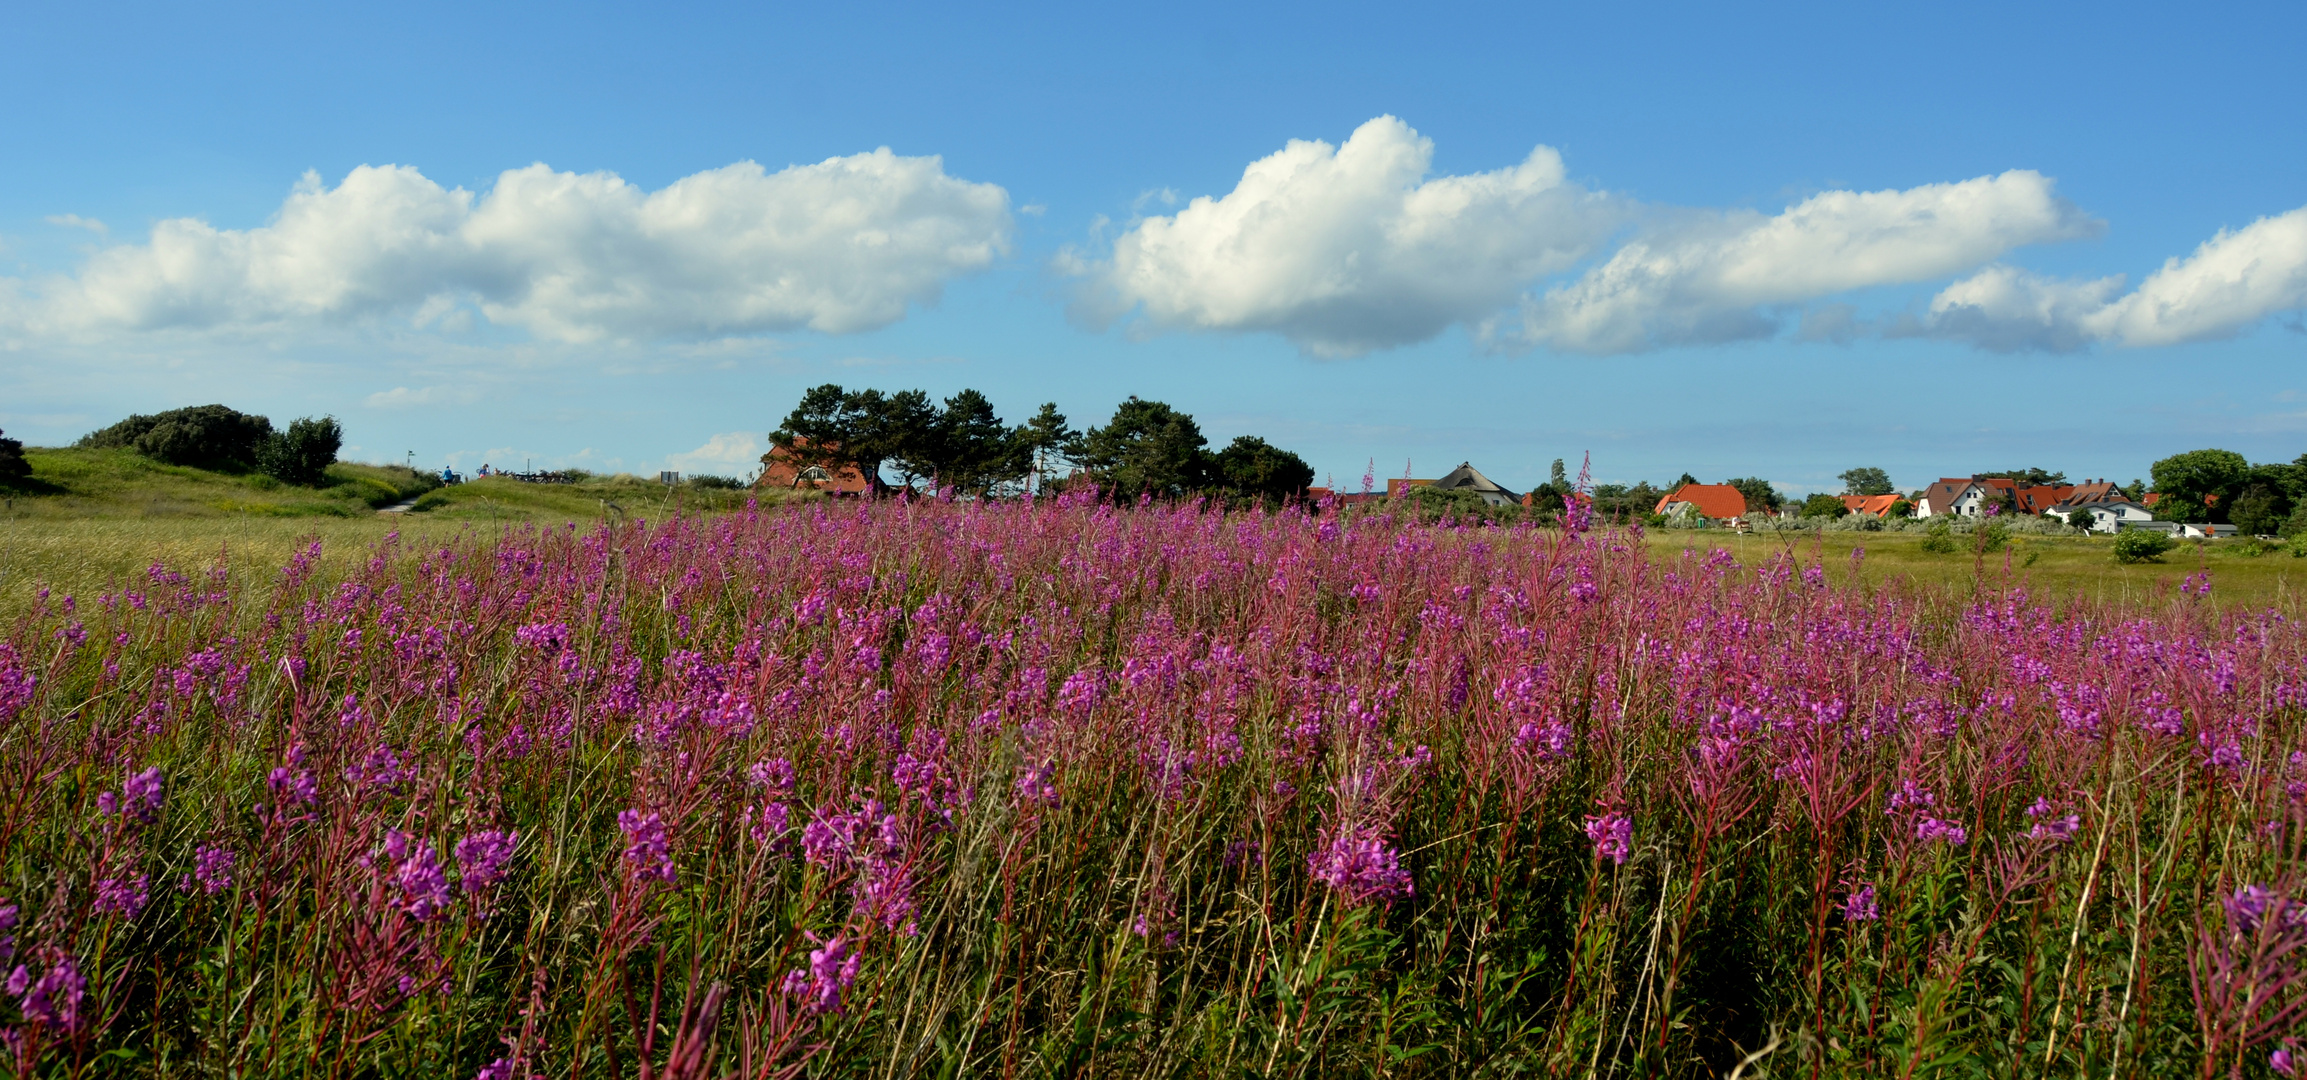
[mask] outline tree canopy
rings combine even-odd
[[[1863,496],[1874,496],[1890,494],[1895,490],[1886,470],[1875,467],[1857,467],[1843,472],[1838,478],[1845,484],[1845,494]]]
[[[2170,456],[2153,463],[2150,472],[2154,489],[2161,496],[2154,509],[2155,517],[2184,522],[2216,521],[2227,516],[2237,489],[2252,473],[2251,465],[2241,454],[2221,449],[2200,449]]]

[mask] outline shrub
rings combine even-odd
[[[316,420],[308,417],[293,421],[286,431],[272,434],[259,451],[258,464],[264,473],[286,483],[317,487],[324,480],[327,467],[336,462],[336,455],[342,443],[342,427],[332,415]]]
[[[29,478],[31,474],[31,468],[23,452],[23,444],[18,440],[0,437],[0,483],[11,483]]]
[[[2127,564],[2143,562],[2160,561],[2162,556],[2176,545],[2176,541],[2163,533],[2147,530],[2131,529],[2120,532],[2114,541],[2113,550],[2116,561]]]
[[[744,488],[744,483],[734,478],[709,474],[700,474],[688,477],[687,482],[693,487],[718,490],[734,490]]]
[[[1944,516],[1939,516],[1931,523],[1926,536],[1920,546],[1923,551],[1936,554],[1947,554],[1957,550],[1952,535],[1952,521]]]
[[[1851,512],[1839,497],[1830,494],[1818,493],[1807,497],[1801,506],[1800,515],[1807,518],[1813,517],[1840,518]]]
[[[260,415],[244,414],[217,403],[147,415],[139,414],[83,437],[75,445],[85,448],[126,448],[167,464],[215,470],[238,471],[254,466],[273,432],[269,419]]]

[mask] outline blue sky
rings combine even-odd
[[[2162,455],[2208,445],[2282,461],[2307,451],[2307,209],[2302,6],[1916,5],[1106,7],[470,5],[18,5],[0,43],[0,429],[36,444],[61,443],[128,413],[217,400],[276,418],[334,412],[360,459],[739,472],[803,388],[818,383],[986,392],[1014,422],[1045,400],[1090,423],[1132,392],[1193,412],[1214,441],[1260,433],[1349,485],[1373,458],[1379,475],[1434,475],[1467,458],[1512,487],[1588,450],[1603,480],[1762,475],[1793,491],[1833,489],[1842,469],[1879,464],[1901,484],[2019,464],[2129,480]]]

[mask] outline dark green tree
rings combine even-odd
[[[1974,474],[1972,479],[1984,479],[1999,478],[2010,479],[2021,485],[2060,485],[2066,482],[2064,472],[2053,472],[2037,468],[2031,467],[2023,469],[1988,472]]]
[[[260,450],[257,465],[265,473],[285,483],[316,487],[324,482],[327,467],[335,463],[342,441],[342,427],[332,415],[317,420],[307,417],[293,421],[286,430],[272,434]]]
[[[888,490],[880,472],[884,464],[894,461],[912,477],[928,474],[919,468],[934,452],[923,449],[934,442],[937,413],[924,391],[912,390],[889,394],[873,389],[846,391],[837,384],[826,384],[810,389],[777,430],[769,434],[770,444],[800,470],[813,465],[831,470],[843,466],[855,468],[876,494]]]
[[[2184,522],[2220,521],[2225,519],[2238,487],[2250,473],[2250,465],[2242,455],[2227,450],[2203,449],[2178,454],[2155,462],[2150,468],[2154,489],[2162,495],[2154,509],[2156,518]]]
[[[1814,493],[1806,498],[1801,506],[1800,515],[1804,517],[1840,518],[1850,512],[1839,496],[1822,493]]]
[[[897,394],[889,400],[898,413],[892,422],[922,428],[903,444],[896,457],[905,473],[931,477],[937,484],[982,497],[998,485],[1021,477],[1028,468],[1020,447],[985,395],[973,389],[965,389],[946,399],[942,407],[922,417],[910,401],[900,402]]]
[[[2229,520],[2244,535],[2275,535],[2291,513],[2292,501],[2280,487],[2268,480],[2254,479],[2245,483],[2236,494],[2228,511]]]
[[[23,452],[23,444],[18,440],[4,437],[4,433],[0,433],[0,483],[13,483],[30,478],[31,467]]]
[[[1670,487],[1669,491],[1675,491],[1685,486],[1699,484],[1700,480],[1685,471]]]
[[[1158,497],[1182,496],[1208,487],[1210,461],[1205,439],[1192,417],[1161,402],[1143,400],[1133,395],[1120,405],[1107,425],[1088,431],[1081,441],[1078,460],[1097,485],[1117,499],[1132,499],[1148,494]]]
[[[1886,471],[1875,467],[1857,467],[1846,471],[1837,478],[1844,482],[1846,495],[1873,496],[1890,494],[1895,490]]]
[[[1312,468],[1296,454],[1273,446],[1260,437],[1244,435],[1236,438],[1213,458],[1214,478],[1223,492],[1232,498],[1276,504],[1305,490],[1315,476]]]
[[[86,448],[126,448],[167,464],[222,471],[242,471],[257,464],[258,458],[274,431],[269,420],[264,416],[242,413],[217,403],[147,415],[139,414],[83,437],[76,445]]]
[[[1033,417],[1014,431],[1012,436],[1038,482],[1045,482],[1053,474],[1061,475],[1065,465],[1074,459],[1080,447],[1082,435],[1070,427],[1066,418],[1052,403],[1045,403]]]
[[[1775,512],[1785,501],[1775,490],[1769,482],[1759,477],[1726,479],[1723,483],[1738,489],[1744,497],[1749,513]]]

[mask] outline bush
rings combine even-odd
[[[2126,564],[2161,560],[2161,556],[2176,546],[2176,541],[2163,533],[2146,530],[2132,529],[2120,532],[2114,541],[2113,550],[2116,561]]]
[[[745,487],[742,481],[729,477],[707,474],[688,476],[687,483],[694,487],[718,490],[735,490]]]
[[[238,471],[254,466],[274,432],[267,417],[243,413],[217,403],[147,415],[139,414],[83,437],[76,445],[83,448],[126,448],[167,464],[223,471]]]
[[[273,434],[266,440],[258,455],[258,464],[264,474],[286,483],[318,487],[324,480],[327,467],[335,463],[337,453],[342,444],[341,424],[331,415],[317,420],[308,417],[294,421],[286,431]]]
[[[1800,516],[1808,518],[1820,517],[1831,518],[1841,518],[1850,512],[1839,497],[1829,494],[1819,493],[1808,496],[1802,504],[1800,510]]]
[[[1920,546],[1923,551],[1936,554],[1948,554],[1957,550],[1952,535],[1952,523],[1946,516],[1938,516],[1930,525],[1926,536]]]
[[[0,483],[12,483],[29,478],[31,474],[31,468],[23,452],[23,444],[18,440],[0,437]]]

